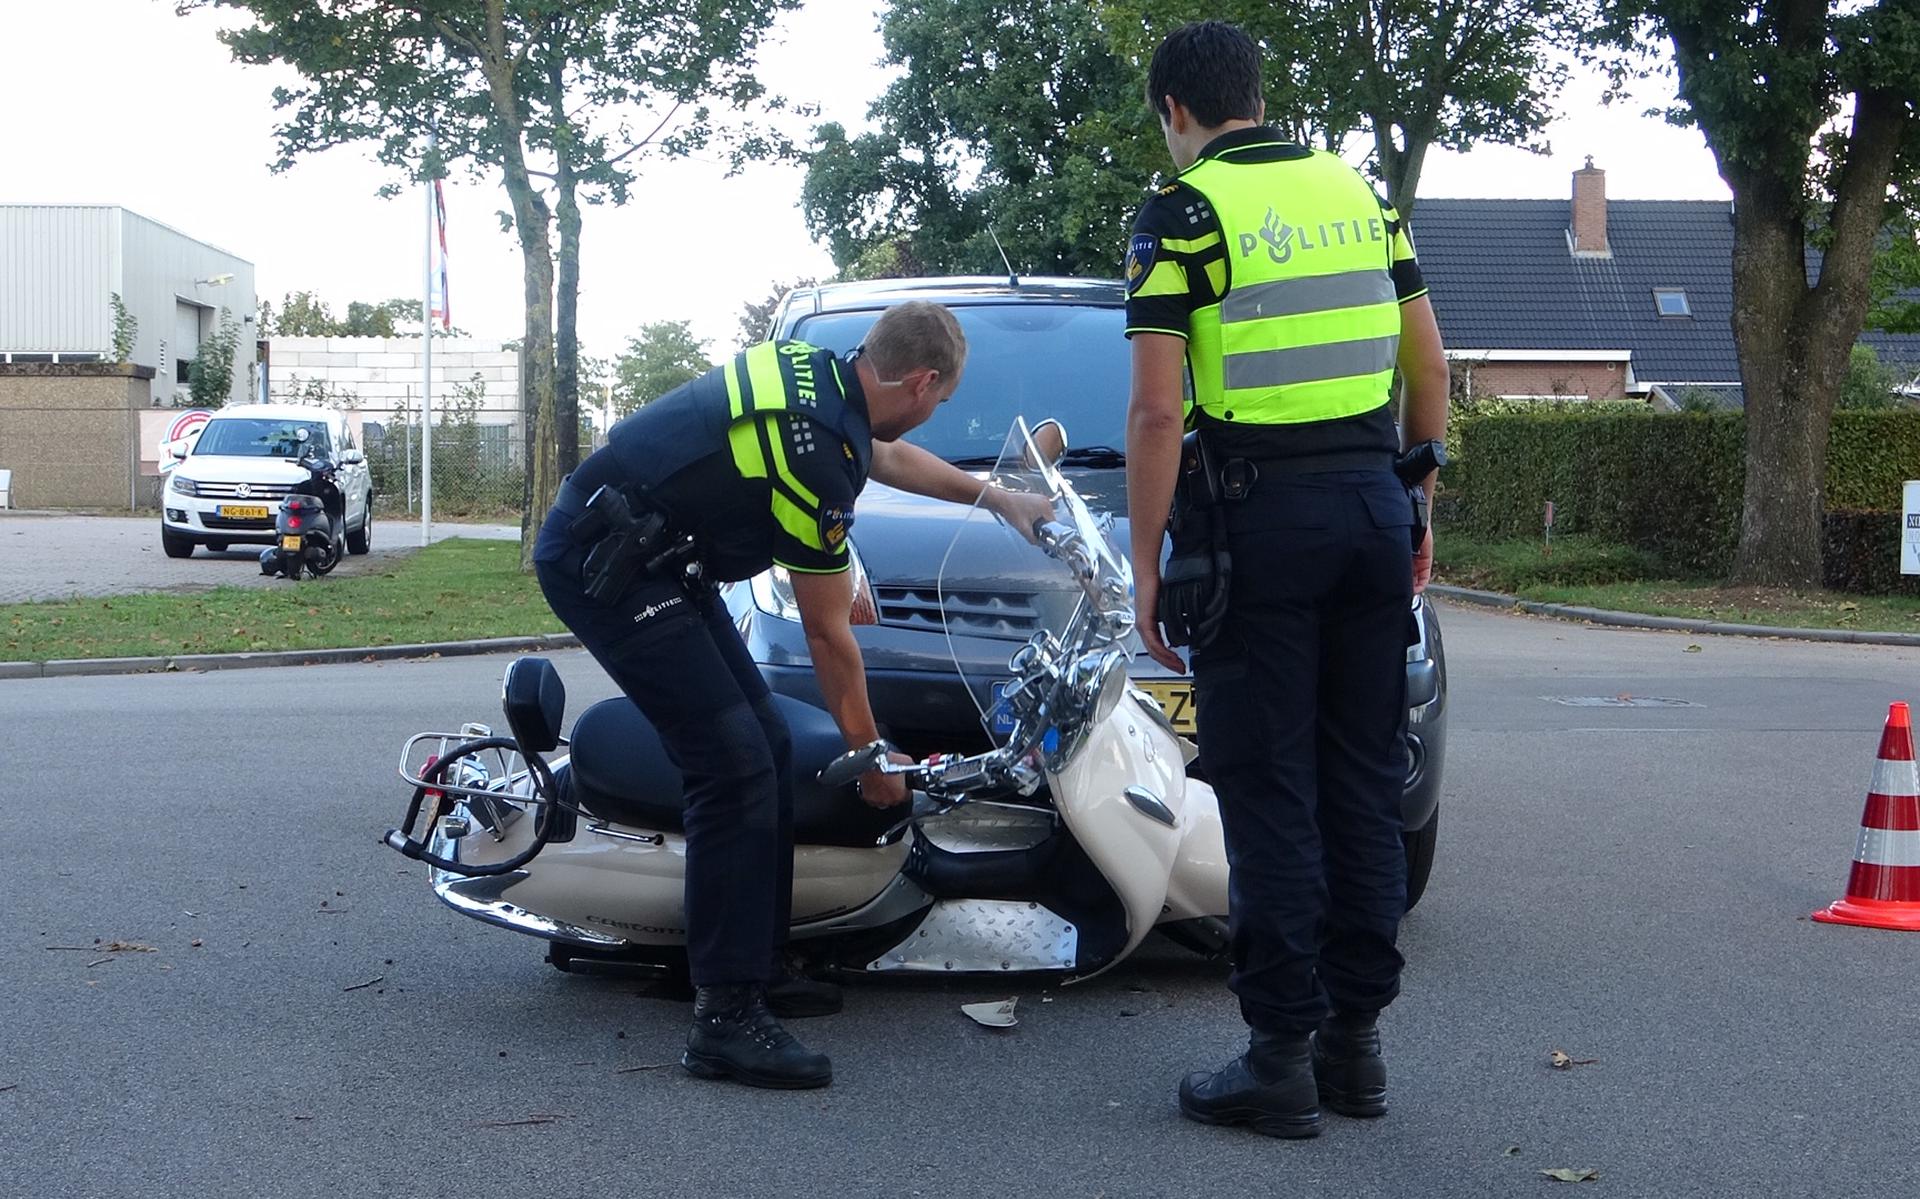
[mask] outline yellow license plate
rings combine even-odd
[[[269,516],[269,509],[264,506],[220,505],[217,510],[220,517],[224,519],[252,519],[256,520],[265,519]]]
[[[288,536],[283,536],[280,540],[281,547],[285,550],[294,551],[298,551],[302,549],[303,542],[301,537],[296,535],[290,535]]]
[[[1191,683],[1153,680],[1136,680],[1135,685],[1157,702],[1175,729],[1184,736],[1197,737],[1196,707],[1194,703]]]

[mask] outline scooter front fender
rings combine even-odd
[[[1070,832],[1117,895],[1126,913],[1127,943],[1113,959],[1086,977],[1093,977],[1129,955],[1160,919],[1168,898],[1169,882],[1182,845],[1189,786],[1179,740],[1146,705],[1152,701],[1130,692],[1106,719],[1092,729],[1065,768],[1049,777],[1055,804]]]

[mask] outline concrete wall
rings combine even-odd
[[[154,500],[153,481],[139,479],[137,463],[138,414],[149,406],[152,369],[108,364],[0,365],[0,467],[13,471],[13,502],[17,507],[125,509]]]
[[[419,412],[423,387],[421,339],[275,337],[269,346],[269,399],[275,402],[294,402],[314,398],[315,388],[326,388],[328,403],[357,411],[367,420],[385,422],[400,407]],[[481,424],[520,425],[519,354],[496,343],[475,339],[435,339],[432,346],[432,381],[436,417],[457,386],[480,388],[481,403],[477,418]]]

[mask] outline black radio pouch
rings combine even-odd
[[[603,485],[590,497],[580,515],[569,526],[569,537],[577,544],[589,547],[582,569],[582,580],[586,596],[596,602],[613,603],[626,593],[636,579],[660,555],[666,541],[666,516],[650,506],[643,506],[637,513],[622,489]]]
[[[1169,645],[1202,648],[1214,638],[1224,621],[1233,572],[1227,537],[1221,472],[1215,466],[1198,431],[1187,433],[1182,442],[1181,468],[1176,487],[1171,526],[1171,554],[1163,570],[1157,615]]]

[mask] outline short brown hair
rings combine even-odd
[[[967,351],[965,336],[953,314],[945,306],[927,301],[908,301],[889,308],[879,318],[863,340],[864,351],[883,381],[894,381],[915,369],[931,368],[947,379],[955,377],[965,362]]]

